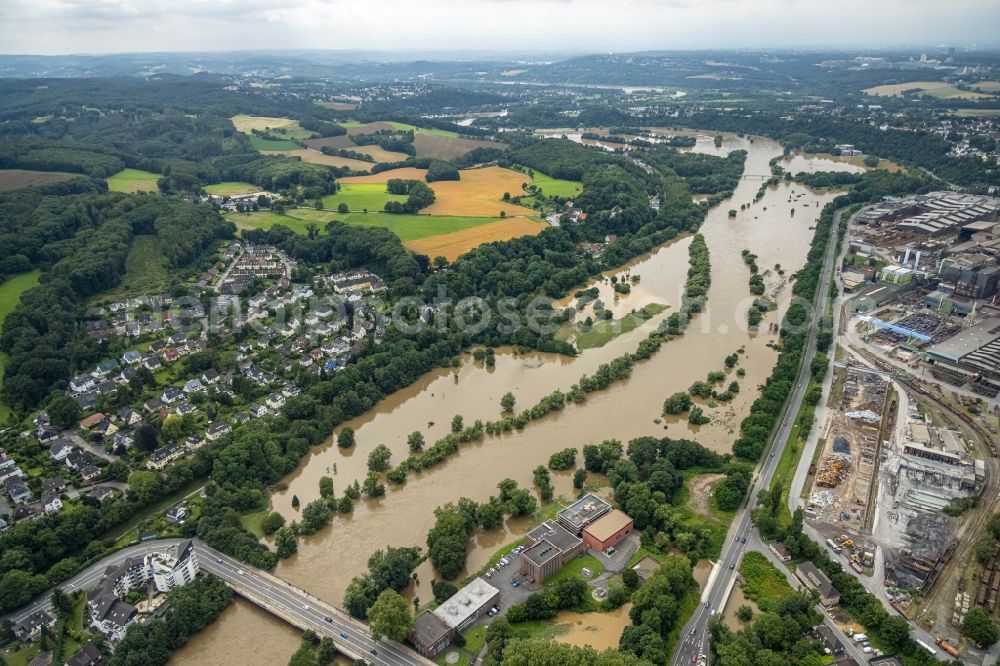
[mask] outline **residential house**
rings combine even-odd
[[[116,453],[120,451],[123,452],[131,447],[134,442],[134,437],[130,434],[118,432],[112,438],[113,445]],[[119,452],[118,455],[122,455]]]
[[[57,461],[63,461],[74,449],[74,445],[68,438],[59,438],[49,446],[49,453],[52,458]]]
[[[165,389],[161,395],[161,402],[168,404],[173,404],[182,398],[184,394],[182,390],[172,387],[170,387]]]
[[[56,618],[45,611],[40,610],[33,613],[14,626],[13,630],[15,637],[25,642],[30,642],[36,640],[41,634],[42,627],[53,627],[56,623]]]
[[[80,376],[72,379],[70,382],[70,390],[75,393],[82,393],[91,390],[95,384],[93,377],[89,376]]]
[[[148,400],[143,404],[143,408],[145,412],[152,413],[157,412],[161,409],[162,405],[161,401],[155,398]]]
[[[199,392],[204,391],[204,386],[199,379],[196,378],[189,380],[185,383],[183,390],[185,393],[190,394]]]
[[[210,385],[214,384],[218,382],[220,378],[218,371],[213,368],[210,368],[203,373],[201,378],[204,383]]]
[[[110,486],[95,486],[90,493],[93,498],[102,503],[106,500],[113,498],[116,492],[114,488]]]
[[[197,410],[197,407],[193,404],[189,402],[185,401],[178,405],[175,410],[176,414],[182,416],[190,414],[194,414]]]
[[[121,413],[121,421],[127,426],[136,426],[141,420],[141,415],[136,411],[126,406]]]
[[[107,359],[98,364],[93,374],[97,377],[106,377],[116,369],[118,368],[118,362],[113,359]]]
[[[80,470],[80,474],[84,482],[90,483],[98,479],[102,474],[101,469],[94,465],[88,465],[83,466]]]
[[[88,642],[78,650],[66,661],[64,666],[105,666],[107,659],[94,644]]]
[[[81,429],[91,429],[106,418],[104,414],[100,412],[94,414],[83,419],[79,424]]]
[[[53,514],[58,512],[64,507],[58,493],[42,493],[41,504],[43,509],[46,514]]]
[[[253,403],[249,406],[248,410],[251,416],[258,418],[265,416],[269,412],[265,406]]]
[[[142,360],[142,355],[138,351],[130,350],[125,352],[122,356],[122,362],[127,365],[130,365],[138,363]],[[139,325],[136,325],[137,330]],[[138,333],[138,330],[135,332]]]
[[[165,514],[166,519],[170,522],[177,524],[183,523],[187,516],[188,515],[187,508],[184,504],[179,504],[169,507]]]
[[[144,358],[142,363],[143,367],[150,371],[154,372],[158,370],[162,365],[162,364],[158,356],[148,356]]]
[[[233,420],[237,425],[242,424],[247,422],[252,418],[249,414],[245,412],[238,412],[233,416]]]
[[[83,466],[87,464],[87,458],[81,451],[75,450],[65,457],[65,464],[71,469],[76,470],[80,470]]]
[[[119,429],[115,424],[105,418],[91,428],[92,432],[103,437],[110,437],[117,433]]]
[[[57,476],[49,479],[43,482],[42,487],[43,495],[46,493],[50,493],[61,494],[67,487],[67,482],[61,477]]]
[[[209,425],[206,434],[206,438],[211,441],[214,441],[218,439],[222,436],[232,431],[230,424],[225,422],[216,422]]]
[[[8,494],[14,504],[24,504],[31,500],[32,495],[31,491],[27,485],[19,479],[8,479],[5,485]]]
[[[281,408],[285,403],[285,398],[279,393],[272,393],[267,396],[266,402],[268,407],[276,410]]]
[[[146,463],[146,468],[156,470],[163,469],[171,462],[179,458],[183,455],[183,451],[180,447],[171,444],[157,449],[153,451]]]

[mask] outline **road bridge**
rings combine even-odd
[[[199,539],[194,539],[195,549],[201,570],[213,574],[225,582],[238,595],[301,630],[311,629],[320,637],[329,636],[339,652],[350,658],[384,666],[430,666],[434,663],[402,644],[384,639],[377,641],[373,640],[368,625],[351,617],[344,611],[270,573],[254,568],[211,548]],[[119,565],[128,558],[152,553],[177,544],[183,539],[165,539],[141,543],[121,550],[95,563],[60,586],[67,593],[95,587],[108,567]],[[46,593],[20,609],[3,616],[16,624],[38,610],[51,611],[51,593]]]

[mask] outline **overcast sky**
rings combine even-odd
[[[0,0],[0,52],[44,54],[146,51],[191,51],[299,48],[396,50],[497,49],[588,52],[657,49],[929,45],[984,46],[999,44],[1000,0]]]

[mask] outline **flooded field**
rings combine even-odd
[[[753,299],[748,290],[749,271],[740,257],[743,248],[755,253],[762,273],[780,264],[787,277],[802,266],[821,206],[834,198],[835,193],[813,193],[798,185],[783,183],[770,189],[760,202],[752,203],[761,181],[749,179],[741,181],[732,199],[711,210],[702,229],[711,254],[712,279],[707,310],[696,317],[683,337],[664,345],[653,358],[637,365],[630,379],[588,396],[587,402],[532,423],[524,430],[463,447],[460,453],[427,473],[411,474],[403,486],[388,485],[386,497],[356,503],[353,515],[334,515],[331,526],[300,542],[298,554],[279,563],[276,574],[338,605],[351,578],[364,572],[369,554],[387,546],[424,546],[436,507],[464,496],[481,502],[496,492],[497,482],[513,478],[524,487],[531,487],[531,470],[557,450],[613,438],[624,441],[642,435],[690,437],[719,452],[730,452],[737,428],[772,367],[777,353],[766,345],[776,337],[766,331],[786,308],[791,289],[782,280],[768,279],[780,308],[768,315],[757,333],[746,331],[746,312]],[[346,425],[355,429],[357,446],[341,451],[331,440],[316,449],[285,481],[287,489],[272,496],[272,507],[290,519],[297,517],[290,500],[297,495],[302,507],[319,495],[318,478],[331,474],[337,494],[350,483],[365,476],[368,451],[382,442],[393,451],[392,465],[407,456],[406,435],[418,429],[430,443],[447,433],[452,415],[461,414],[467,422],[498,418],[500,397],[509,390],[516,396],[519,409],[531,405],[556,388],[564,390],[597,366],[632,350],[679,304],[688,262],[689,237],[679,238],[634,261],[615,273],[639,275],[641,279],[630,294],[616,296],[606,278],[592,284],[617,315],[653,302],[672,306],[636,329],[574,358],[542,354],[521,355],[498,349],[495,368],[488,368],[467,358],[460,368],[433,371]],[[712,422],[697,429],[675,419],[659,424],[664,398],[723,367],[723,357],[743,347],[740,364],[747,376],[738,379],[731,370],[726,382],[739,379],[742,389],[733,402],[704,410]],[[262,614],[236,621],[228,613],[212,628],[195,637],[183,652],[187,664],[243,664],[231,654],[230,641],[213,641],[210,636],[222,631],[262,637],[288,629],[278,621]],[[746,173],[769,173],[768,161],[782,152],[778,143],[726,135],[722,148],[716,148],[710,135],[700,135],[695,150],[722,155],[736,149],[748,150]],[[525,531],[530,523],[520,519],[500,530],[476,537],[469,554],[467,571],[476,571],[500,545]],[[418,569],[419,585],[408,592],[425,602],[431,598],[429,564]],[[553,473],[557,493],[568,497],[572,491],[569,473]],[[734,218],[727,217],[730,209],[739,210]],[[617,644],[618,631],[609,639]]]
[[[558,614],[555,620],[561,631],[553,638],[557,642],[580,646],[588,645],[600,651],[612,648],[617,650],[619,643],[619,638],[624,628],[630,624],[629,612],[632,604],[626,604],[613,611],[602,613],[589,613],[583,614],[565,611]]]

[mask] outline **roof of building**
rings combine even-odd
[[[544,539],[558,548],[563,551],[569,550],[582,543],[581,539],[554,521],[545,521],[527,534],[527,540],[533,543]]]
[[[932,346],[928,350],[929,354],[956,361],[975,352],[988,352],[988,347],[1000,337],[1000,319],[994,318],[987,318],[964,330],[947,340]]]
[[[661,565],[659,561],[650,555],[646,555],[635,564],[631,568],[637,572],[644,579],[649,577],[659,569]]]
[[[433,645],[446,636],[452,629],[434,613],[429,611],[422,613],[415,618],[411,638],[414,642],[425,646],[429,646]]]
[[[74,653],[66,662],[65,666],[96,666],[105,663],[105,657],[97,648],[93,643],[87,643]]]
[[[537,566],[541,566],[546,562],[554,558],[559,556],[562,551],[552,543],[543,538],[530,547],[522,551],[522,556],[529,560],[533,564]]]
[[[839,592],[833,585],[823,572],[818,569],[812,562],[807,561],[800,563],[797,567],[798,571],[819,591],[822,596],[828,598],[839,594]]]
[[[623,512],[617,509],[613,509],[584,529],[593,538],[602,542],[609,538],[632,523],[632,518]]]
[[[480,577],[477,577],[438,607],[433,612],[437,617],[450,627],[458,627],[475,614],[485,605],[490,602],[499,594],[499,590],[488,583]]]
[[[558,512],[559,517],[571,525],[581,527],[591,523],[611,509],[611,505],[603,499],[592,493],[589,493],[568,507]]]

